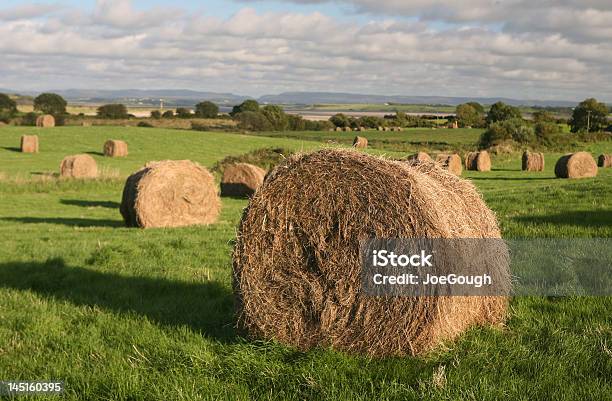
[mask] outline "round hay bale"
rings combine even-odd
[[[221,195],[224,196],[247,197],[253,195],[263,182],[266,172],[266,171],[259,167],[248,163],[236,163],[225,168],[221,182]]]
[[[596,162],[590,153],[586,152],[576,152],[576,153],[564,155],[557,162],[555,166],[555,175],[559,178],[581,178],[594,177],[597,175],[598,169]]]
[[[377,131],[384,131],[384,128],[382,126],[378,126],[377,129]]]
[[[343,131],[343,128],[341,127],[336,127],[335,130],[336,131],[338,132]]]
[[[612,154],[601,154],[598,158],[598,166],[604,168],[612,167]]]
[[[433,162],[433,159],[425,152],[418,152],[418,153],[411,155],[406,159],[409,161],[416,161],[425,163],[429,162]]]
[[[105,156],[110,157],[124,157],[128,156],[128,148],[127,143],[121,140],[107,140],[104,144],[103,148],[103,152]]]
[[[545,162],[543,153],[534,153],[527,151],[525,151],[522,156],[522,171],[543,171],[544,169]]]
[[[348,127],[344,127],[343,130],[345,132],[352,132],[352,128],[347,126]]]
[[[95,159],[91,156],[87,154],[80,154],[76,155],[66,156],[62,161],[60,165],[60,177],[79,178],[93,178],[97,177],[98,173],[97,165]]]
[[[487,207],[473,185],[432,165],[408,166],[406,162],[388,160],[353,151],[322,150],[311,154],[293,156],[270,172],[243,214],[233,256],[233,277],[239,327],[255,338],[273,339],[303,350],[330,346],[339,350],[376,356],[415,354],[424,353],[443,341],[452,339],[473,325],[498,323],[505,320],[507,297],[459,296],[419,297],[373,297],[361,293],[361,274],[360,241],[374,236],[381,238],[501,238],[494,214]],[[508,279],[508,261],[503,254],[495,258],[493,270]]]
[[[476,171],[491,171],[491,160],[489,154],[486,150],[476,152],[472,152],[468,153],[465,159],[465,165],[467,170]]]
[[[189,160],[148,162],[145,167],[128,177],[124,187],[120,211],[127,226],[147,228],[158,227],[173,227],[210,224],[216,221],[220,210],[220,202],[213,176],[209,171],[198,164]]]
[[[353,144],[352,146],[355,148],[367,148],[368,144],[368,142],[367,138],[358,136],[357,135],[354,139]]]
[[[461,157],[457,154],[439,154],[436,158],[436,163],[442,168],[450,172],[455,175],[459,176],[462,174],[463,166],[462,168]]]
[[[26,153],[38,153],[39,151],[39,143],[38,136],[36,135],[24,135],[22,136],[21,137],[21,152]]]
[[[36,125],[38,127],[45,128],[54,127],[55,125],[55,120],[53,116],[48,114],[46,115],[42,115],[38,117],[37,116]]]
[[[81,124],[82,127],[90,127],[92,126],[92,122],[90,121],[82,121]]]

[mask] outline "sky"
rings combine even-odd
[[[612,0],[201,0],[51,0],[25,1],[1,0],[0,5],[0,88],[33,91],[56,89],[187,89],[255,96],[291,91],[348,92],[387,95],[422,95],[515,98],[537,100],[581,100],[589,96],[612,103]]]

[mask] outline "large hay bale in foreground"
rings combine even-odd
[[[439,166],[455,175],[460,176],[462,173],[463,168],[462,166],[461,157],[457,154],[438,154],[436,158],[436,162]]]
[[[361,290],[360,241],[375,235],[380,238],[501,238],[495,217],[472,184],[430,164],[422,164],[412,167],[404,162],[387,160],[353,151],[323,150],[310,154],[293,156],[270,172],[243,214],[233,257],[233,275],[239,326],[255,338],[274,339],[303,350],[321,346],[376,356],[418,354],[428,351],[440,342],[454,338],[472,325],[503,322],[507,305],[506,297],[460,296],[418,297],[377,297],[365,295]],[[508,261],[502,251],[492,262],[504,279],[508,279]]]
[[[87,154],[79,154],[77,155],[66,156],[62,161],[60,165],[60,177],[79,178],[96,178],[98,174],[97,164],[94,158]]]
[[[555,166],[555,175],[559,178],[583,178],[594,177],[597,175],[598,169],[596,162],[590,153],[586,152],[576,152],[576,153],[564,155],[557,162]]]
[[[221,182],[221,195],[226,196],[247,197],[252,195],[261,185],[265,177],[266,171],[261,168],[251,164],[245,163],[236,163],[225,168]]]
[[[598,158],[598,166],[604,168],[612,167],[612,154],[600,154]]]
[[[104,144],[103,148],[103,152],[105,156],[110,157],[124,157],[128,156],[128,147],[127,143],[121,140],[107,140]]]
[[[220,202],[213,176],[210,172],[198,164],[188,160],[148,162],[145,167],[128,177],[124,187],[120,211],[127,226],[147,228],[156,227],[175,227],[193,225],[203,225],[213,223],[217,219],[220,208]]]
[[[465,162],[465,166],[467,170],[476,171],[491,171],[491,160],[488,152],[484,150],[483,151],[471,152],[466,155]]]
[[[534,153],[527,151],[525,151],[522,156],[522,171],[544,171],[545,161],[543,153]]]
[[[428,162],[433,162],[433,159],[425,152],[418,152],[415,154],[411,155],[406,159],[409,161]]]
[[[355,148],[367,148],[368,144],[368,142],[367,138],[358,136],[357,135],[354,139],[353,144],[352,146]]]
[[[21,138],[21,152],[26,153],[38,153],[39,149],[39,143],[38,136],[36,135],[23,135]]]
[[[44,115],[37,117],[36,121],[36,125],[37,127],[46,128],[54,127],[55,125],[55,118],[51,115],[46,114],[48,115]]]

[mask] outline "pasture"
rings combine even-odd
[[[476,328],[424,358],[372,359],[321,349],[303,353],[273,342],[253,341],[242,337],[234,328],[231,276],[231,253],[237,225],[247,200],[224,198],[219,222],[205,227],[142,230],[124,228],[118,209],[125,177],[152,159],[192,159],[209,168],[227,155],[237,155],[264,147],[279,147],[300,151],[349,144],[355,133],[317,132],[242,134],[128,127],[63,127],[43,130],[21,127],[0,127],[0,344],[0,377],[4,380],[65,380],[66,400],[151,399],[182,400],[238,399],[303,400],[335,399],[346,400],[497,399],[604,400],[612,395],[612,297],[514,298],[504,329]],[[570,180],[554,179],[554,164],[561,153],[546,153],[545,172],[520,172],[520,154],[493,158],[492,172],[463,172],[481,191],[489,207],[496,212],[504,237],[612,237],[612,169],[600,169],[597,178]],[[481,130],[411,130],[402,132],[366,133],[373,152],[400,158],[420,149],[472,149]],[[52,176],[65,154],[90,153],[98,162],[104,177],[90,181],[58,180]],[[114,159],[102,157],[102,145],[106,139],[122,139],[129,143],[129,157]],[[23,154],[17,151],[21,134],[39,134],[40,154]],[[612,142],[583,145],[594,154],[612,153]]]

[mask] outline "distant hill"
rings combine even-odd
[[[516,106],[538,106],[571,107],[575,106],[579,102],[573,101],[535,100],[522,100],[499,97],[490,97],[486,98],[474,97],[419,96],[372,95],[348,93],[322,92],[286,92],[276,95],[266,95],[259,98],[259,101],[263,103],[286,104],[301,104],[305,105],[320,104],[380,104],[389,103],[412,104],[445,105],[450,105],[454,106],[463,103],[471,101],[476,101],[483,104],[492,104],[498,101],[502,101],[508,104]]]
[[[396,103],[401,104],[456,105],[470,101],[475,101],[485,104],[491,104],[500,101],[516,106],[535,106],[574,107],[578,102],[574,101],[540,100],[526,100],[498,97],[463,97],[429,96],[385,95],[373,95],[352,93],[330,92],[285,92],[274,95],[265,95],[256,100],[262,103],[293,105],[340,104],[375,104]],[[69,89],[67,90],[48,90],[62,96],[72,103],[103,103],[118,102],[130,105],[141,105],[145,106],[158,105],[160,99],[164,99],[165,104],[169,106],[192,106],[196,103],[203,100],[209,100],[224,106],[232,106],[252,97],[227,93],[221,93],[180,89],[166,89],[144,90],[136,89],[114,90],[79,89]],[[16,93],[27,96],[35,96],[41,92],[0,89],[1,93]]]

